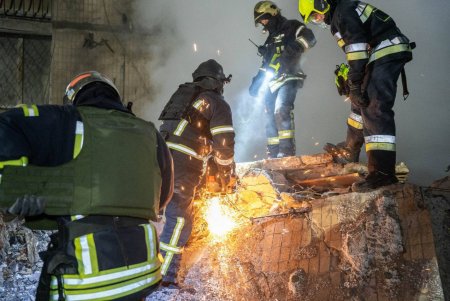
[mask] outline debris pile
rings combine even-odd
[[[356,180],[367,171],[363,165],[355,164],[342,165],[333,163],[330,155],[320,155],[295,157],[238,164],[239,186],[234,194],[220,195],[199,193],[194,205],[196,216],[192,238],[184,250],[181,274],[181,289],[162,288],[149,296],[148,300],[362,300],[445,300],[436,252],[442,249],[435,248],[430,213],[424,205],[441,196],[423,194],[419,187],[409,184],[396,184],[368,193],[350,193],[348,183]],[[2,246],[3,283],[11,283],[2,288],[0,300],[20,300],[12,298],[19,292],[35,293],[31,289],[37,281],[34,268],[39,269],[39,259],[30,257],[27,250],[24,262],[18,260],[20,251],[12,244]],[[28,280],[12,280],[13,275],[5,272],[13,260],[17,265],[17,271],[33,268],[33,273],[21,277]],[[9,240],[26,229],[18,225],[16,229],[7,228],[3,223],[1,243]],[[41,241],[47,233],[40,231],[32,234]],[[29,237],[21,242],[23,246],[37,243]],[[21,300],[31,300],[23,294]]]

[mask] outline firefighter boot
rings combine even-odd
[[[386,186],[397,183],[399,181],[395,175],[395,163],[396,153],[392,151],[367,151],[368,159],[368,167],[369,173],[364,180],[352,184],[352,192],[367,192],[381,187]]]
[[[342,142],[336,145],[327,142],[323,148],[327,153],[331,154],[333,158],[336,163],[344,164],[356,162],[359,162],[359,159],[360,149],[353,149],[349,147],[346,146],[344,142]]]

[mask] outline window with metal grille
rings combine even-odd
[[[20,103],[30,103],[43,104],[48,103],[50,90],[50,74],[51,52],[51,37],[29,36],[5,35],[0,35],[0,105],[5,106],[13,106]]]

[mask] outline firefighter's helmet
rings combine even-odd
[[[299,11],[302,16],[305,23],[305,24],[310,22],[313,13],[325,14],[329,11],[330,7],[329,3],[325,0],[299,0]]]
[[[274,2],[270,1],[260,1],[255,5],[254,10],[254,18],[255,26],[263,19],[267,17],[272,17],[277,15],[280,13],[280,9],[278,7]]]
[[[225,76],[222,66],[219,63],[213,59],[209,59],[208,61],[202,62],[192,74],[193,80],[196,81],[201,78],[204,77],[211,77],[222,82],[226,82],[230,80],[230,76],[228,77]]]
[[[115,85],[112,80],[100,73],[96,71],[89,71],[80,74],[73,78],[71,82],[68,85],[65,91],[65,96],[64,94],[63,100],[64,104],[71,104],[75,102],[76,97],[80,91],[88,85],[95,82],[99,82],[105,84],[113,89],[117,94],[120,99],[120,93]]]

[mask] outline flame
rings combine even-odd
[[[208,224],[208,228],[211,234],[215,240],[220,241],[224,240],[226,238],[227,234],[237,227],[237,223],[233,215],[232,209],[225,205],[221,201],[220,197],[213,197],[207,200],[207,207],[205,214],[205,219]]]

